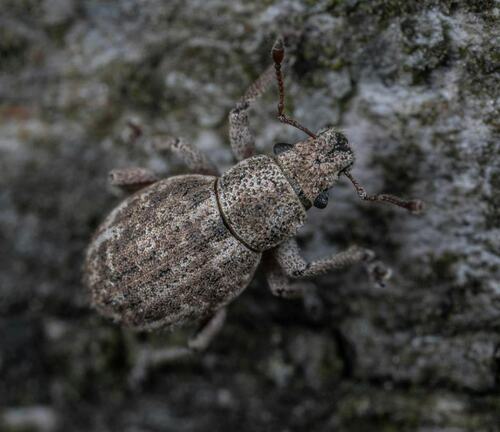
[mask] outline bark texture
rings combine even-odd
[[[274,431],[500,431],[500,164],[498,88],[499,0],[287,0],[277,1],[169,0],[2,0],[0,12],[0,429],[8,431],[204,431],[209,430]],[[418,218],[394,208],[359,201],[351,185],[342,180],[330,193],[328,209],[309,211],[309,223],[298,233],[308,258],[317,258],[356,243],[373,249],[395,272],[387,289],[374,288],[361,268],[316,279],[322,314],[310,314],[301,301],[272,298],[259,271],[254,282],[230,308],[226,326],[208,352],[185,363],[168,366],[155,373],[140,391],[128,391],[126,380],[137,352],[137,338],[90,311],[88,294],[81,285],[84,251],[93,231],[120,199],[106,184],[109,169],[141,165],[163,176],[184,172],[178,160],[161,158],[146,142],[132,144],[125,125],[130,118],[144,125],[146,134],[155,131],[189,138],[226,170],[232,163],[228,143],[227,115],[246,88],[270,63],[269,51],[278,32],[288,35],[287,112],[315,131],[333,123],[346,134],[358,157],[352,172],[371,193],[380,191],[425,199],[428,211]],[[275,121],[276,87],[252,111],[251,122],[260,151],[270,153],[274,142],[297,142],[304,135]],[[189,332],[144,334],[141,342],[160,347],[184,341]]]

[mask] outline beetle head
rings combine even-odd
[[[344,174],[352,183],[361,199],[376,202],[386,202],[406,209],[413,213],[420,213],[425,205],[419,200],[405,200],[393,195],[386,194],[368,195],[364,189],[350,173],[350,168],[354,162],[354,155],[344,135],[332,128],[327,129],[318,134],[301,125],[298,121],[284,114],[284,83],[281,68],[284,57],[284,44],[282,38],[278,38],[272,49],[272,55],[279,93],[279,97],[277,117],[280,122],[295,127],[311,137],[294,145],[279,143],[273,148],[277,157],[277,161],[288,178],[303,205],[307,208],[314,204],[317,208],[325,208],[328,202],[328,190],[338,178],[340,174]]]
[[[299,190],[303,202],[309,207],[313,204],[320,208],[325,208],[327,201],[327,192],[333,185],[343,171],[349,169],[354,162],[354,154],[348,143],[347,138],[341,133],[330,127],[316,136],[300,142],[292,146],[287,147],[282,144],[275,147],[275,153],[279,153],[277,157],[278,162]]]

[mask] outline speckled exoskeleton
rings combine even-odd
[[[220,176],[213,164],[202,153],[182,139],[154,137],[157,148],[168,148],[182,157],[194,173],[159,179],[147,170],[139,168],[116,170],[111,173],[111,183],[134,193],[113,210],[98,229],[88,249],[85,273],[93,304],[99,312],[125,325],[139,330],[170,328],[190,322],[202,322],[200,330],[188,343],[188,349],[204,349],[223,324],[226,306],[247,287],[263,257],[268,283],[273,294],[286,297],[300,294],[302,287],[296,280],[311,277],[361,262],[372,263],[372,273],[379,282],[388,276],[390,271],[374,259],[374,252],[354,245],[343,252],[312,262],[306,262],[301,255],[295,239],[298,228],[305,223],[307,210],[313,206],[323,208],[327,205],[328,191],[342,174],[351,179],[361,199],[392,203],[416,213],[422,208],[419,200],[406,201],[391,195],[368,195],[349,173],[355,157],[345,136],[332,128],[315,134],[284,114],[284,88],[281,67],[284,57],[284,46],[280,38],[272,48],[273,64],[249,88],[229,115],[231,147],[238,163]],[[274,146],[274,155],[256,155],[253,137],[249,127],[248,110],[252,102],[266,90],[274,75],[277,80],[279,91],[278,119],[307,133],[310,137],[293,145],[280,143]]]

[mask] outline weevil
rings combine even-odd
[[[157,148],[168,149],[181,156],[192,173],[160,179],[146,169],[138,168],[111,171],[111,183],[133,193],[108,215],[93,237],[86,255],[85,277],[93,305],[104,315],[126,326],[139,330],[171,328],[193,322],[201,323],[200,329],[188,343],[188,350],[204,349],[222,326],[225,315],[225,307],[249,285],[260,262],[264,259],[266,276],[271,292],[277,296],[288,297],[300,294],[303,287],[299,281],[358,263],[377,263],[372,268],[373,275],[380,283],[389,276],[389,270],[378,261],[371,250],[356,246],[323,259],[307,262],[301,255],[296,239],[297,230],[305,223],[307,210],[312,207],[325,208],[328,202],[328,191],[343,174],[351,181],[361,199],[394,204],[415,213],[421,212],[423,203],[418,200],[404,200],[392,195],[368,195],[350,172],[355,159],[353,151],[344,135],[332,127],[315,134],[284,113],[285,92],[282,68],[285,52],[283,40],[278,38],[272,49],[273,63],[249,88],[229,114],[229,136],[231,148],[238,162],[221,175],[208,158],[184,139],[158,136],[152,138]],[[309,137],[295,144],[277,143],[273,155],[257,154],[249,124],[248,109],[276,78],[279,95],[277,118],[280,122],[296,127]],[[142,132],[137,126],[132,126],[137,136]]]

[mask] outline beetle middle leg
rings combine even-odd
[[[273,79],[273,67],[270,66],[261,74],[253,84],[251,84],[245,93],[240,99],[234,109],[232,109],[229,115],[229,134],[231,147],[234,155],[238,161],[252,156],[256,153],[254,137],[250,129],[249,124],[248,111],[251,105],[258,97],[264,93]]]
[[[290,281],[288,277],[276,262],[275,258],[271,256],[266,259],[265,273],[266,279],[272,294],[278,297],[285,298],[297,298],[303,296],[308,289],[312,288],[312,284],[302,281]]]
[[[323,310],[323,305],[321,300],[317,293],[317,288],[315,284],[307,281],[291,281],[277,263],[273,256],[270,253],[265,259],[265,275],[270,290],[272,294],[278,297],[287,299],[302,298],[305,307],[308,313],[312,318],[316,319],[321,317]]]
[[[389,278],[392,271],[381,262],[376,260],[374,252],[369,249],[353,246],[344,251],[338,253],[324,258],[308,262],[302,257],[296,239],[292,238],[284,242],[273,250],[273,256],[288,277],[295,279],[307,278],[325,274],[331,271],[345,268],[358,263],[365,263],[371,276],[377,284],[383,286],[385,280]]]
[[[164,151],[169,151],[180,157],[190,170],[194,173],[219,176],[219,171],[213,162],[201,151],[195,147],[182,137],[176,137],[157,135],[153,137],[153,145],[155,149],[161,152]]]

